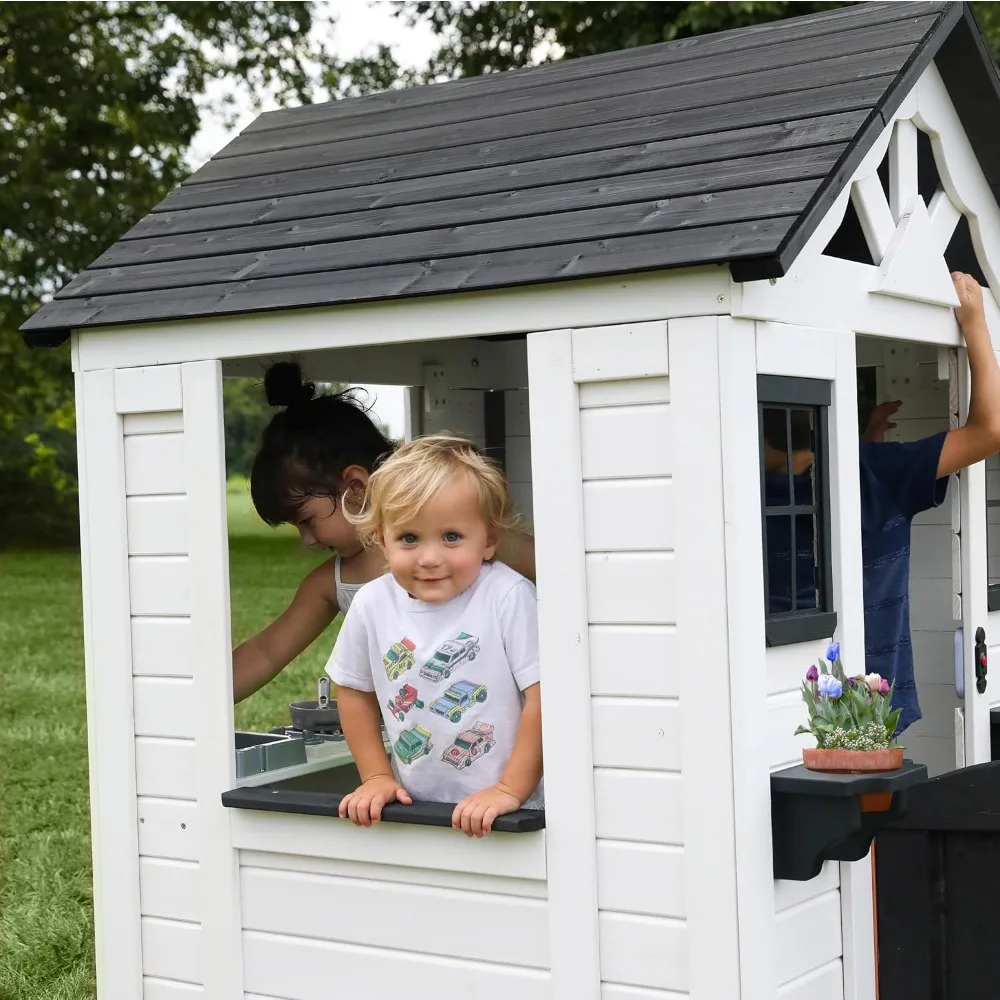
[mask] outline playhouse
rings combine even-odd
[[[903,399],[896,436],[914,439],[963,419],[969,388],[949,269],[971,270],[983,284],[994,338],[1000,314],[991,292],[1000,266],[1000,85],[968,6],[949,3],[863,3],[833,12],[521,71],[264,114],[25,323],[25,340],[41,348],[71,339],[77,398],[98,977],[101,1000],[325,1000],[329,997],[508,1000],[873,1000],[877,979],[871,860],[825,861],[815,878],[774,879],[771,775],[800,761],[801,675],[836,635],[850,663],[863,658],[858,423],[875,400]],[[322,812],[350,782],[349,754],[238,776],[234,735],[221,379],[254,374],[276,358],[297,359],[313,378],[408,386],[410,434],[445,429],[467,433],[500,457],[536,540],[544,719],[545,813],[519,815],[482,841],[442,828],[432,811],[362,830]],[[999,467],[977,465],[954,479],[944,505],[914,522],[911,594],[916,669],[924,718],[907,733],[907,755],[934,775],[990,759],[990,711],[1000,687],[976,688],[974,634],[1000,635]],[[764,508],[761,430],[767,412],[807,421],[817,461],[812,501]],[[812,539],[811,597],[782,606],[767,573],[769,546],[788,522]]]

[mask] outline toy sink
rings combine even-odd
[[[274,770],[306,762],[306,754],[303,738],[295,736],[236,731],[235,738],[236,773],[239,778],[266,771]]]

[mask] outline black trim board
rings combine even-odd
[[[222,793],[221,800],[225,807],[332,817],[339,820],[338,809],[344,795],[356,788],[360,781],[356,767],[352,764],[320,770],[256,786],[235,788]],[[456,804],[433,802],[415,802],[409,806],[397,803],[385,806],[381,815],[384,822],[452,828],[451,818]],[[524,833],[544,829],[545,815],[543,810],[523,809],[499,817],[493,822],[492,833]]]

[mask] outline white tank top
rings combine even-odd
[[[360,583],[345,583],[341,577],[341,557],[336,555],[334,561],[334,569],[337,604],[341,614],[346,615],[356,594],[364,584]]]

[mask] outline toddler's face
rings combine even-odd
[[[476,487],[469,479],[457,476],[442,487],[416,515],[403,522],[386,524],[380,539],[392,576],[412,597],[431,603],[447,601],[466,589],[474,582],[483,562],[493,557],[497,542],[485,523],[480,512]]]

